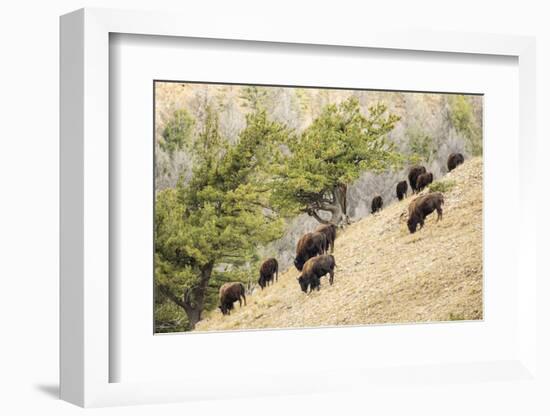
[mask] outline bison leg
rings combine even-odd
[[[310,280],[309,287],[309,291],[310,293],[314,291],[317,288],[318,284],[315,278],[311,278]]]
[[[242,297],[244,301],[244,302],[245,307],[247,303],[246,302],[246,297],[244,293],[243,292]]]
[[[442,211],[441,207],[438,207],[437,210],[438,218],[437,216],[437,221],[442,220],[443,211]]]
[[[242,301],[240,295],[238,299],[239,305],[241,308],[242,306]]]
[[[334,272],[332,269],[330,272],[329,282],[331,286],[332,285],[334,280]]]

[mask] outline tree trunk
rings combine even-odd
[[[190,331],[194,329],[196,325],[201,319],[202,312],[204,308],[207,287],[215,264],[212,262],[207,264],[200,269],[200,279],[198,284],[194,287],[186,290],[182,297],[180,298],[173,293],[170,289],[165,286],[160,286],[159,289],[175,304],[184,310],[188,319]]]
[[[305,210],[308,214],[316,219],[321,223],[325,224],[346,225],[350,223],[347,213],[347,186],[344,184],[339,184],[331,191],[332,195],[332,201],[324,200],[313,204]],[[318,211],[322,211],[329,212],[331,215],[330,219],[326,220],[321,217]]]
[[[341,224],[346,225],[350,224],[349,218],[347,214],[347,184],[339,184],[334,188],[333,193],[338,204],[340,208],[340,213],[337,221],[332,222],[337,225]]]
[[[193,330],[198,322],[201,320],[201,317],[204,306],[208,284],[215,264],[211,262],[201,268],[201,277],[198,285],[187,292],[184,296],[184,302],[186,306],[184,309],[187,315],[190,329]]]
[[[201,316],[202,310],[197,309],[199,308],[196,308],[192,309],[185,309],[189,324],[189,329],[191,330],[195,329],[196,324],[201,320]]]

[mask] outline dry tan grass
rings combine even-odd
[[[196,326],[198,331],[268,328],[278,328],[439,321],[458,319],[473,320],[483,318],[482,291],[482,159],[474,158],[441,179],[457,182],[445,195],[442,222],[436,222],[436,214],[429,216],[422,230],[410,235],[406,226],[406,215],[400,219],[414,196],[388,206],[378,213],[353,224],[339,233],[334,254],[337,266],[334,285],[329,287],[328,278],[323,278],[321,290],[307,295],[301,292],[296,279],[298,272],[293,268],[280,275],[277,283],[262,291],[258,290],[249,296],[247,307],[237,307],[230,316],[223,316],[217,311],[213,311]]]

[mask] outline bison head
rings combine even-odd
[[[309,280],[303,277],[304,276],[299,276],[297,279],[302,291],[305,293],[307,293],[308,288],[309,284]]]
[[[407,224],[410,233],[414,233],[416,230],[417,226],[417,222],[416,218],[412,217],[408,219]]]
[[[226,302],[222,302],[218,307],[221,311],[223,315],[230,315],[230,312],[233,308],[233,304],[234,303],[225,301]]]
[[[320,288],[320,279],[317,277],[313,276],[307,277],[303,277],[302,275],[297,278],[297,280],[300,285],[301,289],[304,293],[308,293],[308,287],[311,292],[315,289],[319,290]]]
[[[297,270],[302,271],[304,263],[302,259],[301,258],[297,258],[294,260],[294,264]]]

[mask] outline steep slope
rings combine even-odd
[[[410,235],[406,226],[406,215],[401,216],[415,196],[410,196],[403,201],[391,204],[380,212],[355,223],[338,233],[334,255],[337,263],[334,286],[329,286],[327,278],[323,278],[321,290],[305,295],[300,289],[296,279],[299,274],[293,267],[281,274],[277,283],[263,290],[256,290],[248,296],[248,306],[234,309],[230,316],[222,316],[219,311],[212,311],[196,326],[198,331],[262,328],[277,328],[415,322],[483,319],[482,288],[482,158],[473,158],[439,180],[455,184],[444,195],[443,220],[436,223],[436,215],[429,216],[422,230]]]

